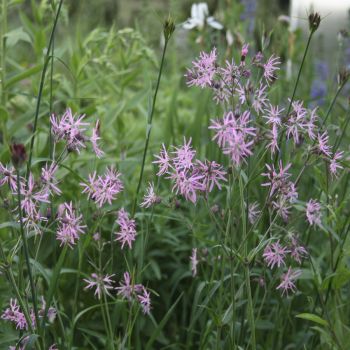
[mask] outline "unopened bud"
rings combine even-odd
[[[320,25],[321,19],[320,15],[316,12],[309,14],[309,26],[310,30],[312,33],[316,31]]]
[[[339,72],[337,77],[338,85],[341,86],[342,86],[348,81],[350,73],[349,72],[346,68],[341,68]]]
[[[166,41],[168,41],[175,30],[175,23],[173,19],[169,15],[167,19],[165,20],[163,28],[164,37]]]
[[[13,143],[15,144],[10,145],[11,158],[14,165],[17,167],[21,166],[26,160],[27,157],[26,152],[25,146],[23,144],[19,144]]]

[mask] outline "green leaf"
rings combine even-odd
[[[311,321],[319,324],[323,326],[328,326],[328,325],[327,321],[318,316],[314,314],[308,313],[302,313],[295,316],[295,317]]]
[[[23,41],[25,42],[32,43],[32,41],[28,33],[24,31],[23,27],[19,27],[19,28],[13,30],[9,32],[4,35],[6,38],[6,44],[8,47],[12,47],[16,45],[19,41]]]
[[[148,342],[146,346],[146,350],[151,348],[153,343],[170,317],[173,311],[183,295],[183,293],[180,294],[180,295],[174,303],[167,312],[157,327],[153,332],[151,337]]]

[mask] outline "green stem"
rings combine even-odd
[[[247,230],[246,210],[244,200],[244,188],[242,179],[242,175],[240,173],[239,180],[239,184],[241,203],[242,223],[244,242],[244,257],[246,261],[244,263],[245,282],[246,286],[248,303],[248,320],[250,328],[251,334],[251,338],[250,342],[252,350],[256,350],[256,346],[255,327],[254,313],[251,288],[250,279],[249,262],[247,261],[248,251],[248,242],[249,244]]]
[[[7,0],[2,0],[1,17],[2,24],[1,28],[0,49],[0,65],[1,63],[0,72],[0,77],[1,81],[0,86],[1,91],[0,94],[1,101],[1,105],[6,109],[6,105],[7,99],[5,83],[6,83],[6,43],[7,23]],[[2,118],[0,123],[2,134],[3,140],[3,144],[8,144],[8,137],[7,133],[6,120]]]
[[[34,119],[33,130],[30,143],[30,147],[27,166],[26,177],[28,179],[30,171],[31,168],[32,156],[37,127],[39,113],[41,101],[41,97],[42,97],[45,79],[46,73],[50,59],[51,58],[52,60],[51,53],[52,46],[53,44],[55,31],[62,5],[63,1],[64,0],[60,0],[56,14],[48,45],[47,50],[45,57],[44,65],[41,76],[38,94],[37,99],[35,115]]]
[[[17,199],[18,211],[20,226],[20,233],[24,251],[26,265],[27,267],[29,279],[33,305],[36,323],[39,333],[41,328],[39,322],[39,318],[37,302],[36,291],[34,283],[30,261],[28,245],[27,238],[24,229],[23,220],[23,216],[21,204],[21,194],[20,179],[19,170],[17,167],[16,171],[17,177],[16,175],[17,187]]]
[[[149,144],[152,126],[152,122],[154,113],[156,100],[159,88],[160,82],[161,77],[164,65],[166,49],[167,49],[168,41],[169,40],[165,40],[165,43],[163,49],[160,67],[159,70],[158,77],[154,94],[151,108],[149,114],[148,113],[147,128],[146,139],[144,149],[141,168],[137,187],[135,198],[133,205],[132,212],[132,217],[134,216],[136,209],[138,196],[140,191],[143,176],[145,164],[146,157]]]
[[[302,69],[305,62],[306,57],[311,41],[314,31],[310,31],[310,32],[306,46],[304,52],[301,64],[299,68],[299,69],[297,77],[292,94],[286,115],[286,118],[288,118],[291,108],[295,98],[296,92],[299,82],[301,75]],[[282,154],[282,148],[281,146],[280,152],[276,153],[275,162],[276,164],[277,159],[280,159]],[[284,134],[284,130],[283,130],[280,137],[280,141],[282,140]]]

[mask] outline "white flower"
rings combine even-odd
[[[205,23],[215,29],[222,30],[224,26],[213,18],[215,17],[209,16],[209,12],[207,3],[201,2],[203,3],[196,3],[192,5],[191,10],[191,18],[187,19],[183,24],[183,28],[191,30],[189,29],[197,28],[201,30],[204,27]]]

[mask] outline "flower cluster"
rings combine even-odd
[[[304,246],[300,244],[298,239],[296,235],[291,235],[289,244],[286,246],[282,245],[279,240],[266,246],[263,255],[264,260],[267,266],[272,270],[275,266],[279,268],[287,265],[286,264],[285,261],[288,255],[295,261],[300,265],[303,259],[308,255],[307,251]],[[301,270],[294,270],[289,265],[287,273],[281,274],[281,282],[276,289],[282,289],[282,295],[286,294],[290,291],[295,292],[296,288],[294,282],[295,279],[301,274]]]
[[[99,121],[97,121],[95,128],[92,129],[92,136],[89,138],[86,134],[87,127],[91,124],[83,121],[85,115],[77,116],[73,114],[71,109],[68,107],[61,117],[56,116],[53,114],[50,118],[52,134],[54,135],[56,142],[63,141],[65,142],[68,151],[75,151],[79,153],[81,149],[86,148],[86,142],[89,141],[91,142],[93,149],[97,157],[101,157],[103,154],[98,145],[100,125]]]
[[[129,273],[125,271],[124,276],[124,280],[120,283],[119,287],[115,288],[121,296],[129,301],[135,300],[139,302],[139,303],[142,308],[144,314],[150,314],[151,305],[150,294],[145,287],[141,284],[133,284],[130,277]]]
[[[296,190],[295,184],[289,180],[291,174],[287,172],[291,166],[290,162],[285,168],[280,160],[279,165],[279,170],[275,169],[274,164],[270,165],[266,164],[268,172],[261,174],[267,178],[267,182],[262,184],[262,186],[269,186],[269,195],[272,200],[271,202],[272,206],[283,219],[283,220],[287,221],[289,216],[290,210],[290,204],[294,203],[298,197],[298,194]]]
[[[235,114],[231,111],[224,115],[223,119],[219,120],[213,120],[209,128],[215,131],[215,134],[213,138],[223,150],[223,153],[229,155],[234,165],[239,166],[246,158],[252,154],[251,148],[254,142],[253,138],[255,135],[256,128],[249,126],[250,120],[250,112],[246,111],[241,114]]]
[[[221,189],[220,181],[226,181],[225,177],[226,173],[222,166],[214,161],[210,161],[206,160],[203,162],[194,159],[197,152],[191,147],[191,138],[188,142],[184,137],[184,144],[178,147],[174,147],[174,151],[172,151],[170,156],[163,144],[159,155],[155,155],[156,159],[153,163],[158,164],[159,170],[157,174],[159,176],[165,174],[169,175],[165,178],[173,180],[173,186],[172,191],[183,196],[187,200],[188,200],[196,204],[198,193],[207,193],[212,191],[215,185],[220,189]]]
[[[116,199],[118,194],[123,190],[123,184],[120,178],[121,174],[116,170],[112,168],[107,168],[106,173],[101,176],[97,176],[95,172],[89,175],[89,179],[88,183],[80,183],[84,188],[82,193],[87,193],[89,199],[94,200],[99,207],[102,207],[106,202],[112,205],[112,201]]]
[[[121,248],[123,249],[125,244],[127,244],[130,249],[132,248],[132,243],[135,241],[136,237],[136,224],[134,219],[130,219],[128,214],[123,208],[118,211],[118,215],[117,222],[119,226],[119,231],[114,234],[117,236],[116,241],[119,241],[121,244]]]
[[[8,321],[12,323],[16,326],[16,329],[23,330],[28,330],[28,324],[25,315],[18,304],[17,299],[10,299],[10,303],[9,307],[4,310],[1,316],[2,319]],[[56,315],[56,308],[50,307],[47,311],[47,319],[51,322],[55,321]],[[32,328],[36,328],[36,321],[33,309],[29,309],[29,315]],[[46,310],[46,303],[43,297],[42,299],[42,303],[41,307],[39,311],[39,317],[43,318]]]

